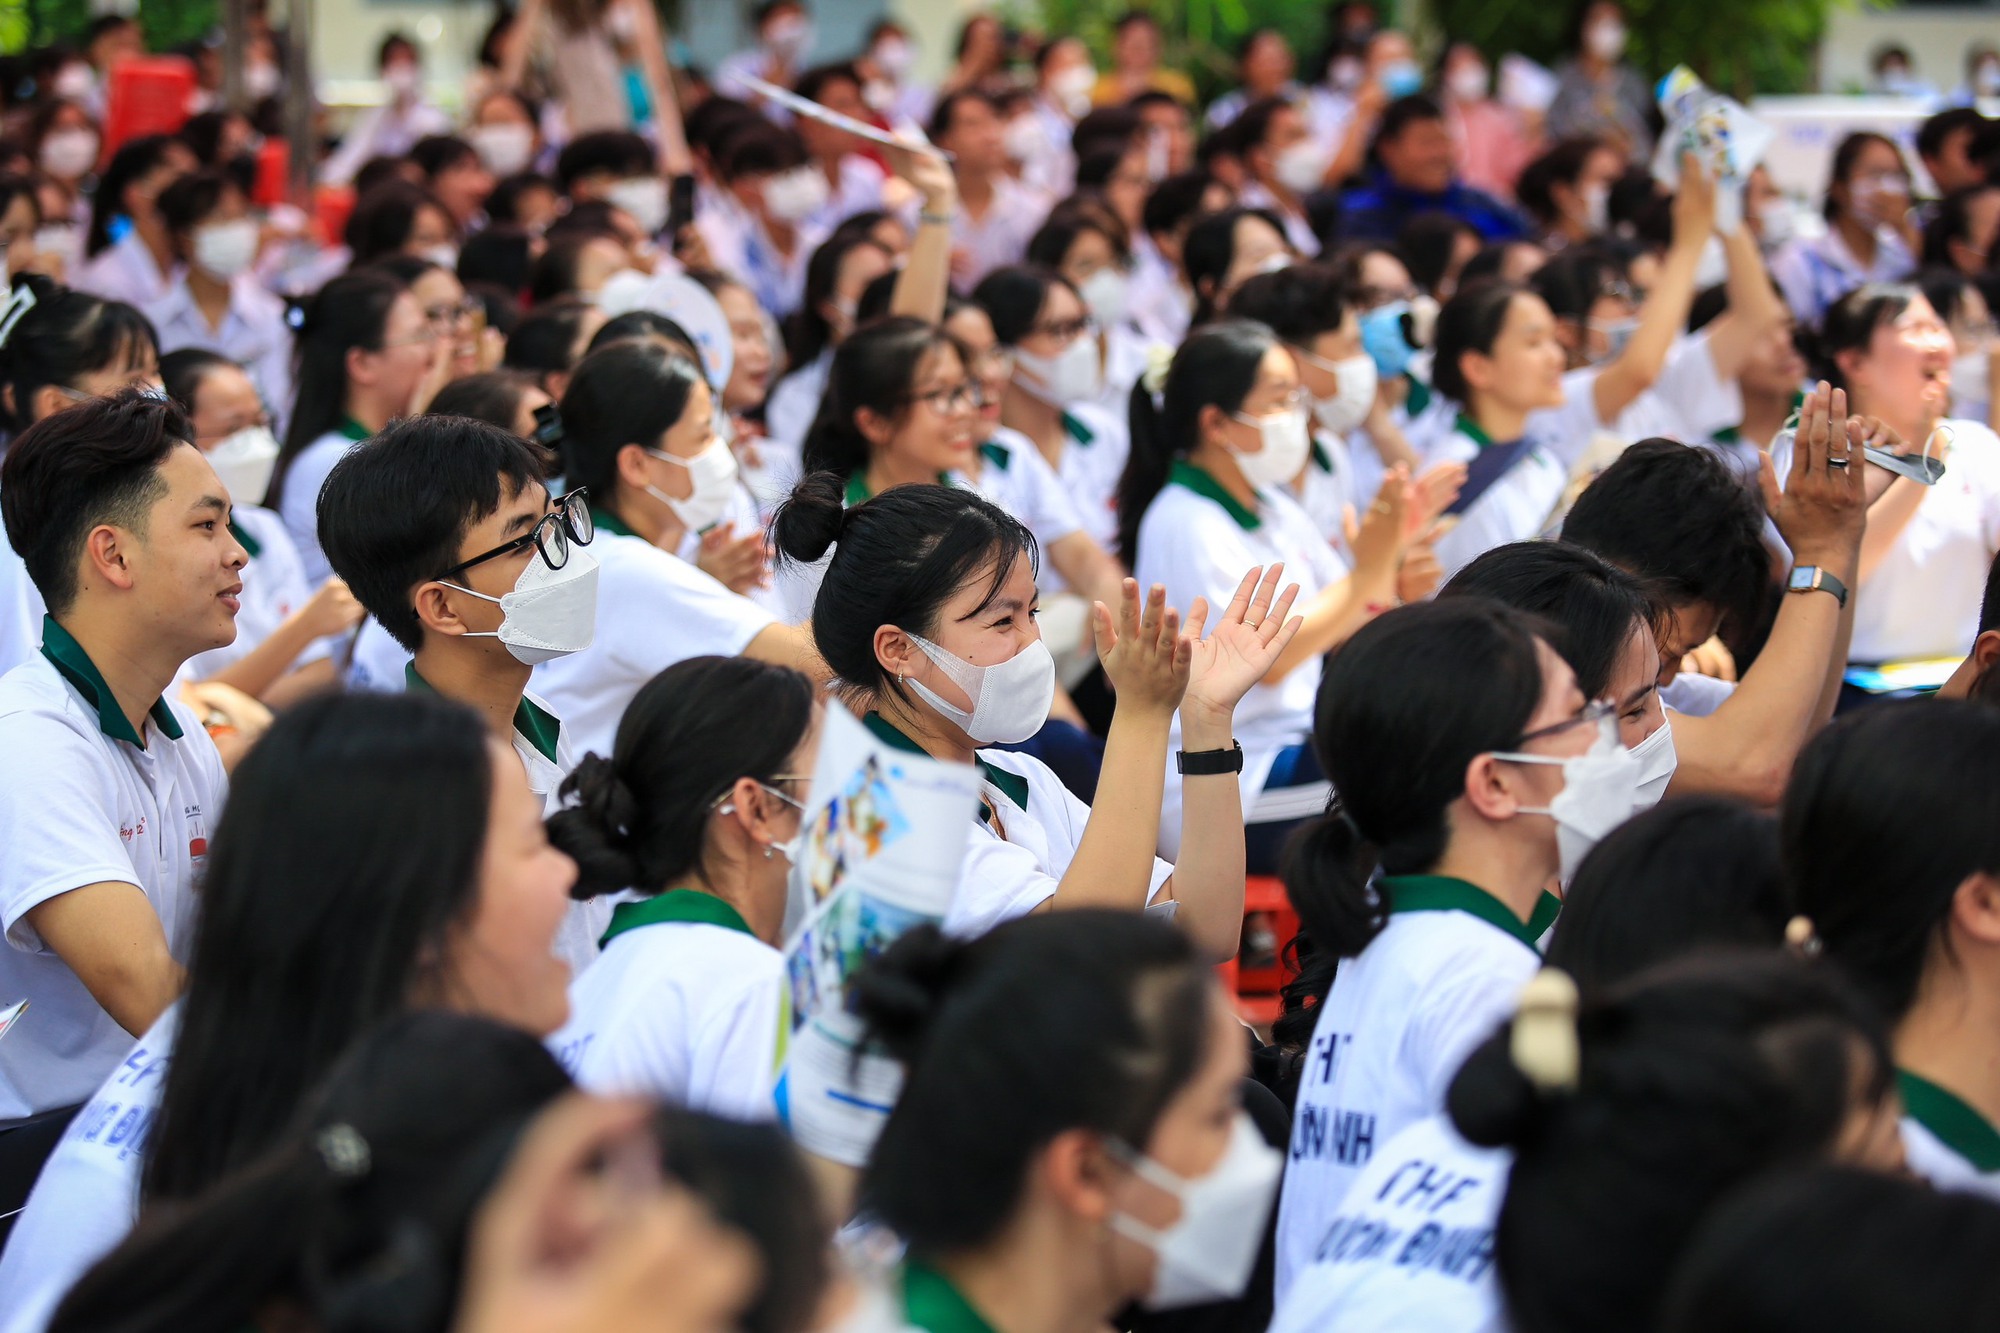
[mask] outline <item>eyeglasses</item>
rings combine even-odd
[[[436,342],[439,336],[438,328],[428,326],[421,331],[393,339],[385,339],[381,346],[383,351],[406,346],[419,346]]]
[[[759,788],[804,814],[806,808],[802,802],[773,787],[770,783],[791,782],[809,782],[809,776],[797,774],[774,774],[769,783],[755,779],[750,779]],[[711,803],[716,814],[728,814],[736,812],[730,800],[730,793],[726,790]]]
[[[961,411],[976,410],[986,405],[988,400],[985,391],[977,382],[968,380],[953,386],[911,396],[910,401],[924,404],[940,417],[947,417]]]
[[[484,308],[477,300],[467,298],[456,303],[447,303],[430,306],[424,309],[425,317],[435,326],[455,325],[481,313]]]
[[[1239,410],[1232,415],[1248,424],[1259,425],[1265,418],[1308,411],[1312,402],[1310,394],[1301,387],[1288,393],[1274,405],[1261,414],[1252,414]]]
[[[1597,724],[1615,713],[1617,704],[1609,700],[1600,700],[1589,703],[1573,718],[1525,733],[1506,749],[1518,752],[1530,742],[1560,734],[1580,726]]]
[[[1031,328],[1030,334],[1046,335],[1066,344],[1093,331],[1095,327],[1095,320],[1086,315],[1074,320],[1037,324]]]
[[[566,565],[572,545],[589,545],[594,536],[594,521],[588,506],[587,489],[580,488],[568,493],[558,505],[542,517],[527,534],[446,569],[437,576],[437,581],[450,581],[476,565],[507,555],[533,544],[550,569],[559,570]]]
[[[1002,377],[1011,375],[1014,363],[1013,353],[1005,348],[995,347],[974,358],[969,368],[973,375],[983,377]]]

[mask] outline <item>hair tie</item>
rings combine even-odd
[[[1511,1028],[1509,1052],[1517,1068],[1541,1092],[1567,1091],[1576,1087],[1580,1065],[1580,1052],[1577,1028],[1578,990],[1573,980],[1560,969],[1544,968],[1531,979],[1523,990]]]
[[[1823,944],[1810,917],[1802,914],[1791,917],[1785,928],[1784,936],[1787,949],[1796,956],[1803,959],[1817,958],[1823,952]]]
[[[12,288],[5,307],[0,307],[0,350],[5,348],[15,328],[24,316],[37,306],[38,300],[31,285],[24,282]]]
[[[319,1132],[313,1139],[314,1146],[327,1170],[333,1175],[344,1180],[355,1180],[367,1175],[373,1161],[368,1144],[358,1130],[346,1123],[337,1123]]]
[[[1172,363],[1175,349],[1155,342],[1147,347],[1147,365],[1140,379],[1147,392],[1157,400],[1163,392]]]

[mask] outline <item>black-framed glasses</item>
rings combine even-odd
[[[1523,734],[1509,749],[1516,752],[1532,741],[1560,734],[1579,726],[1596,724],[1615,713],[1617,704],[1609,700],[1597,700],[1589,703],[1574,717]]]
[[[956,385],[910,396],[911,401],[924,404],[940,417],[947,417],[958,411],[965,410],[975,411],[985,406],[988,400],[984,388],[977,381],[968,380]]]
[[[1089,314],[1075,319],[1041,323],[1034,326],[1029,333],[1045,335],[1066,344],[1093,331],[1097,324]]]
[[[515,552],[533,544],[551,569],[560,570],[566,565],[572,546],[589,545],[594,536],[594,521],[588,506],[587,489],[581,488],[570,492],[526,534],[446,569],[436,577],[438,582],[448,581],[477,565]]]

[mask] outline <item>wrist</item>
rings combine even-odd
[[[1182,748],[1189,751],[1202,751],[1228,748],[1233,742],[1233,707],[1222,707],[1202,701],[1184,700],[1180,711]]]
[[[1856,576],[1858,561],[1858,540],[1852,544],[1845,543],[1838,545],[1813,543],[1793,548],[1792,568],[1807,566],[1821,568],[1851,584]]]
[[[1109,729],[1110,733],[1133,732],[1145,737],[1156,732],[1162,738],[1170,731],[1175,709],[1171,702],[1156,700],[1137,700],[1121,695],[1115,706]]]

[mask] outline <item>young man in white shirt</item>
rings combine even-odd
[[[941,97],[928,129],[932,141],[954,155],[960,206],[952,225],[951,278],[954,288],[968,292],[992,269],[1022,262],[1029,241],[1047,216],[1049,200],[1008,176],[1004,124],[992,99],[983,92],[967,89]]]
[[[48,609],[40,652],[0,678],[0,752],[12,757],[0,782],[0,902],[0,1004],[29,1003],[0,1045],[0,1195],[17,1182],[23,1194],[70,1111],[89,1096],[178,994],[192,925],[195,886],[227,788],[221,758],[195,712],[166,694],[189,657],[232,642],[247,553],[229,529],[229,495],[199,449],[185,415],[164,399],[129,390],[46,417],[13,441],[0,472],[0,498],[7,534]],[[7,1194],[0,1214],[20,1201]]]
[[[552,812],[574,762],[559,718],[527,690],[533,666],[589,646],[596,626],[597,562],[586,547],[594,535],[583,491],[558,504],[548,493],[540,460],[525,441],[497,427],[465,418],[423,416],[404,420],[352,450],[335,466],[319,496],[318,524],[326,556],[368,612],[413,658],[406,670],[406,688],[430,690],[473,707],[520,758],[534,792]],[[558,935],[556,953],[578,971],[593,958],[611,903],[575,905]]]

